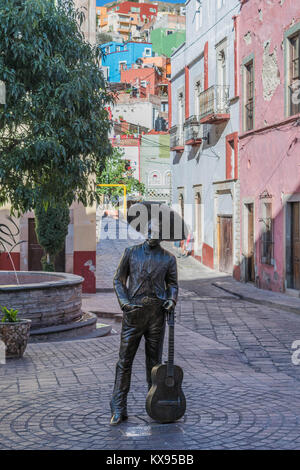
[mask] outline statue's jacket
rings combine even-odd
[[[155,295],[158,299],[165,300],[170,299],[176,303],[178,294],[177,266],[175,256],[170,253],[159,245],[154,248],[150,248],[146,241],[142,244],[126,248],[120,262],[114,277],[114,288],[118,298],[121,309],[127,304],[132,302],[135,298],[144,282],[148,279],[151,283]]]

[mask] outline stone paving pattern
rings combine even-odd
[[[143,344],[138,352],[133,366],[132,385],[128,400],[129,420],[116,427],[109,426],[109,402],[113,384],[115,364],[118,356],[119,334],[89,340],[77,340],[65,342],[29,344],[23,360],[9,360],[6,365],[0,365],[0,449],[218,449],[300,449],[300,367],[291,363],[291,343],[300,337],[300,315],[282,309],[248,302],[213,285],[217,281],[223,281],[225,277],[202,266],[191,258],[179,259],[180,296],[177,311],[175,362],[184,369],[183,387],[187,400],[186,415],[176,423],[164,425],[153,422],[147,415],[145,409],[146,388]],[[114,269],[125,246],[137,240],[102,240],[99,245],[97,274],[107,281],[105,288],[110,288]],[[114,294],[106,292],[106,305],[115,303]],[[92,302],[100,305],[104,294],[99,292]]]

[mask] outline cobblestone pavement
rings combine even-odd
[[[114,377],[114,369],[118,354],[119,336],[115,335],[89,340],[77,340],[65,342],[29,344],[23,360],[11,360],[5,365],[0,365],[0,449],[249,449],[300,449],[300,406],[299,367],[291,365],[291,343],[300,337],[300,315],[246,302],[213,286],[212,282],[222,276],[201,266],[191,258],[178,259],[181,290],[177,310],[175,362],[185,370],[183,387],[187,400],[186,415],[176,423],[163,425],[153,422],[147,415],[144,407],[146,392],[143,344],[138,352],[133,366],[132,385],[128,400],[129,420],[116,427],[109,426],[109,403]],[[110,288],[113,270],[128,240],[109,241],[100,241],[98,267]],[[101,291],[96,295],[101,303]]]

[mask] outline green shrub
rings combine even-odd
[[[35,209],[36,223],[36,230],[38,241],[45,251],[45,255],[42,259],[42,267],[44,271],[55,271],[54,265],[56,256],[63,247],[68,232],[69,216],[69,208],[67,204],[62,203],[54,207],[52,206],[45,208],[43,204],[39,204]]]
[[[10,309],[6,308],[8,307],[2,306],[0,304],[0,308],[3,314],[2,322],[9,322],[14,323],[19,321],[18,317],[17,319],[18,311],[19,310]]]

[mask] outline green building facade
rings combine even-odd
[[[141,141],[140,154],[141,176],[141,181],[145,184],[146,190],[144,198],[146,200],[150,200],[170,203],[171,193],[170,145],[170,138],[169,134],[161,133],[143,135]]]
[[[158,28],[151,31],[151,35],[150,35],[152,46],[152,50],[158,55],[164,55],[168,57],[171,57],[172,52],[180,46],[185,40],[186,35],[185,31],[173,31],[172,34],[167,34],[171,32],[169,28]]]

